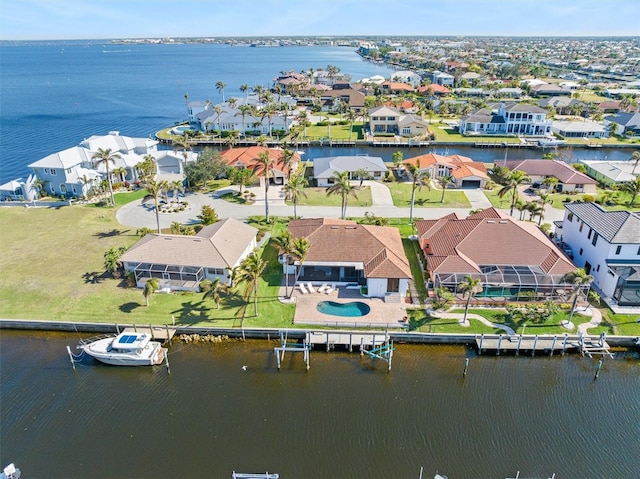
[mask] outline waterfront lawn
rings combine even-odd
[[[471,208],[471,205],[463,191],[446,189],[444,196],[444,203],[440,202],[442,195],[442,190],[433,188],[430,190],[424,186],[421,190],[416,191],[414,203],[414,207],[419,208]],[[390,190],[395,207],[410,207],[412,184],[407,182],[390,182],[385,184]]]
[[[351,126],[349,124],[345,125],[332,124],[329,131],[328,125],[322,126],[313,125],[306,128],[306,139],[321,139],[319,138],[329,139],[329,133],[332,140],[338,140],[342,141],[351,139],[351,141],[364,140],[364,128],[363,124],[354,123],[352,132],[350,135],[350,130]],[[304,135],[304,129],[301,134]]]
[[[432,123],[429,130],[433,131],[435,142],[447,142],[472,143],[520,143],[520,139],[512,136],[466,136],[459,133],[458,132],[457,128],[442,124]]]
[[[300,196],[298,202],[298,206],[341,206],[342,199],[340,195],[327,195],[327,189],[323,187],[311,187],[303,189],[307,196],[307,197]],[[363,188],[356,191],[357,197],[349,196],[348,200],[347,213],[349,206],[360,206],[364,207],[372,205],[372,199],[370,187],[364,186]],[[293,202],[286,202],[287,205],[293,206]]]
[[[499,334],[504,331],[497,328],[492,328],[474,319],[470,319],[471,326],[467,327],[460,325],[457,319],[445,318],[438,318],[427,315],[425,309],[407,309],[407,315],[409,319],[409,325],[408,330],[412,331],[428,333],[470,334]]]
[[[420,258],[422,255],[417,241],[413,241],[407,238],[403,238],[402,241],[405,254],[409,262],[414,284],[419,297],[420,304],[424,304],[427,298],[427,291],[424,278],[424,275],[420,266]]]
[[[630,336],[640,336],[640,317],[637,315],[632,315],[616,314],[608,308],[606,309],[601,309],[603,320],[603,322],[609,330],[603,330],[608,334]],[[597,333],[592,333],[593,329],[590,333],[595,334]],[[603,331],[598,331],[598,334]]]

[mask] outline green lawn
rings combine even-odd
[[[464,142],[468,143],[485,142],[490,142],[494,143],[498,142],[517,143],[521,143],[518,138],[511,136],[467,136],[459,134],[456,128],[441,124],[433,123],[430,128],[434,135],[436,142]]]
[[[442,194],[442,190],[433,188],[430,190],[424,187],[416,192],[414,204],[416,208],[430,207],[431,208],[469,208],[472,207],[463,191],[456,190],[446,190],[444,196],[444,203],[441,202]],[[395,206],[402,207],[410,207],[412,184],[404,182],[391,182],[384,184],[390,189],[393,200]]]
[[[307,195],[306,198],[301,196],[298,201],[298,205],[315,206],[341,206],[342,199],[340,195],[327,195],[326,188],[322,187],[311,187],[304,190]],[[349,206],[362,206],[364,207],[372,205],[372,199],[370,187],[365,186],[361,189],[356,191],[357,198],[350,195],[348,199],[347,214]],[[293,202],[287,202],[287,205],[293,206]]]
[[[405,254],[409,262],[414,283],[419,296],[420,303],[422,304],[426,301],[427,295],[427,291],[425,283],[424,275],[420,267],[419,261],[418,257],[421,253],[419,249],[418,242],[403,238],[403,246]]]
[[[314,125],[306,127],[306,138],[313,139],[325,138],[328,139],[330,134],[331,139],[336,140],[364,140],[364,127],[362,123],[353,123],[353,131],[350,136],[350,125],[342,125],[332,124],[329,131],[329,126],[318,126]],[[304,138],[304,131],[302,131],[302,138]]]

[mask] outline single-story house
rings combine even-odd
[[[430,178],[437,179],[446,176],[451,176],[454,180],[454,184],[456,188],[481,188],[485,186],[486,182],[489,178],[487,172],[485,163],[481,162],[475,162],[470,158],[458,155],[445,156],[431,153],[403,160],[403,164],[405,168],[409,165],[419,166],[420,170],[426,170],[429,174]]]
[[[387,94],[398,94],[414,92],[414,88],[408,84],[396,81],[386,81],[381,84],[382,93]]]
[[[441,95],[439,96],[450,94],[451,90],[444,86],[435,83],[431,83],[433,84],[420,86],[417,90],[421,95],[426,96]]]
[[[287,227],[294,238],[304,237],[308,239],[310,247],[302,264],[297,261],[289,269],[290,273],[300,268],[299,281],[319,284],[356,285],[366,286],[368,296],[386,298],[393,297],[397,300],[405,297],[412,277],[408,259],[406,257],[399,232],[396,228],[358,224],[354,221],[322,218],[292,220]]]
[[[586,173],[591,177],[599,182],[611,187],[632,181],[640,174],[640,166],[636,167],[635,160],[619,161],[595,160],[583,160],[579,161],[586,166]]]
[[[366,170],[372,179],[379,180],[386,174],[387,169],[381,157],[374,157],[367,155],[341,156],[315,158],[313,161],[313,176],[319,187],[327,187],[334,183],[333,177],[335,173],[341,173],[348,170],[350,179],[355,180],[361,179],[354,173],[360,170]]]
[[[577,111],[581,115],[583,111],[588,113],[588,107],[585,103],[567,96],[559,96],[542,99],[538,104],[542,108],[546,108],[550,107],[554,108],[557,113],[561,115],[570,115]]]
[[[617,128],[616,133],[622,135],[626,135],[630,137],[640,137],[640,113],[635,113],[619,112],[617,114],[605,117],[603,121],[604,126],[610,128],[610,124],[616,124]]]
[[[553,121],[551,128],[552,132],[564,138],[607,138],[609,135],[609,131],[602,124],[589,120],[585,120],[581,121]]]
[[[439,219],[416,221],[417,241],[425,256],[427,276],[433,288],[444,287],[457,294],[459,285],[467,275],[481,280],[482,290],[475,295],[479,298],[510,300],[516,299],[527,300],[547,298],[552,299],[567,293],[567,287],[562,281],[563,276],[576,268],[550,239],[534,223],[518,221],[494,208],[489,208],[466,218],[459,218],[454,212]]]
[[[548,84],[544,83],[546,84],[542,84],[530,87],[531,94],[534,96],[557,96],[571,94],[571,91],[560,86],[555,84]]]
[[[503,166],[505,166],[510,170],[520,170],[527,174],[531,179],[531,183],[542,183],[547,177],[555,177],[558,181],[555,189],[559,192],[575,191],[581,193],[596,194],[597,181],[582,173],[576,170],[568,164],[564,162],[556,160],[536,159],[527,159],[523,160],[516,160],[506,161]]]
[[[221,152],[220,155],[228,166],[239,169],[252,169],[262,185],[265,176],[263,165],[257,161],[261,153],[267,152],[273,162],[270,172],[270,181],[274,184],[285,184],[289,175],[289,168],[294,173],[298,168],[300,157],[298,153],[294,151],[294,159],[290,168],[286,166],[283,160],[283,150],[279,149],[275,149],[259,146],[253,146],[249,147],[241,147],[228,149]]]
[[[148,278],[157,278],[161,289],[193,291],[198,291],[200,282],[205,279],[213,280],[217,278],[224,283],[231,284],[231,271],[243,261],[256,247],[257,229],[233,218],[227,218],[212,225],[206,226],[194,236],[163,234],[147,234],[121,256],[120,260],[126,272],[134,272],[137,286],[143,288]]]

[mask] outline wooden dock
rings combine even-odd
[[[556,353],[563,354],[567,352],[578,352],[589,357],[596,355],[604,355],[613,356],[603,333],[599,337],[593,338],[589,336],[569,336],[568,334],[551,336],[547,335],[542,336],[534,335],[481,335],[474,338],[479,356],[484,352],[494,352],[497,356],[502,353],[519,355],[520,353],[533,355],[540,354],[547,354],[551,356]]]
[[[118,333],[125,332],[134,333],[132,332],[137,332],[150,334],[153,340],[161,341],[163,343],[171,341],[175,334],[176,329],[167,325],[150,325],[146,326],[134,325],[131,327],[127,327],[122,330],[116,325]]]

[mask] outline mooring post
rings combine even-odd
[[[349,351],[351,354],[352,350],[352,334],[350,331],[349,336]]]
[[[75,366],[75,362],[71,351],[69,346],[67,344],[67,349],[70,359],[74,371],[76,370]]]
[[[274,348],[274,350],[276,357],[278,371],[280,368],[280,355],[278,349],[279,348]]]
[[[600,359],[598,362],[596,369],[595,376],[594,380],[595,379],[597,379],[599,375],[599,372],[603,363],[603,359]]]
[[[137,332],[137,328],[135,323],[133,324],[134,332],[138,333]]]
[[[566,349],[566,347],[568,339],[568,333],[564,333],[564,337],[562,349],[562,353],[564,356]]]
[[[387,342],[389,348],[388,351],[388,372],[390,372],[391,368],[391,364],[393,353],[393,341],[391,341],[390,346]]]
[[[168,341],[169,341],[169,345],[171,346],[171,336],[169,332],[168,324],[165,324],[166,333]]]
[[[538,335],[535,335],[534,339],[534,343],[532,351],[532,356],[535,356],[536,346],[537,348]]]
[[[479,346],[479,355],[481,355],[482,351],[482,347],[484,335],[484,334],[485,333],[481,334]]]
[[[497,350],[496,355],[500,355],[500,351],[502,339],[502,334],[500,334],[498,340]]]
[[[465,363],[463,373],[463,377],[466,377],[469,363],[469,359],[467,358],[465,358]]]
[[[364,336],[361,337],[360,346],[360,355],[363,356],[364,354]]]
[[[519,351],[521,346],[522,338],[523,340],[523,336],[522,333],[519,337],[516,352],[516,356],[518,356],[519,355]]]
[[[557,335],[554,335],[552,344],[550,352],[550,356],[553,356],[555,346],[557,339]]]
[[[154,330],[150,322],[149,327],[152,340],[153,339],[155,339],[154,334]]]
[[[169,351],[165,352],[165,362],[168,375],[169,373],[170,375],[170,367],[168,355],[168,352]]]
[[[120,334],[119,326],[118,323],[115,323],[115,327],[116,327],[117,334]]]
[[[306,370],[308,371],[310,368],[310,359],[309,344],[306,344],[305,347],[305,353],[304,353],[306,364]]]

